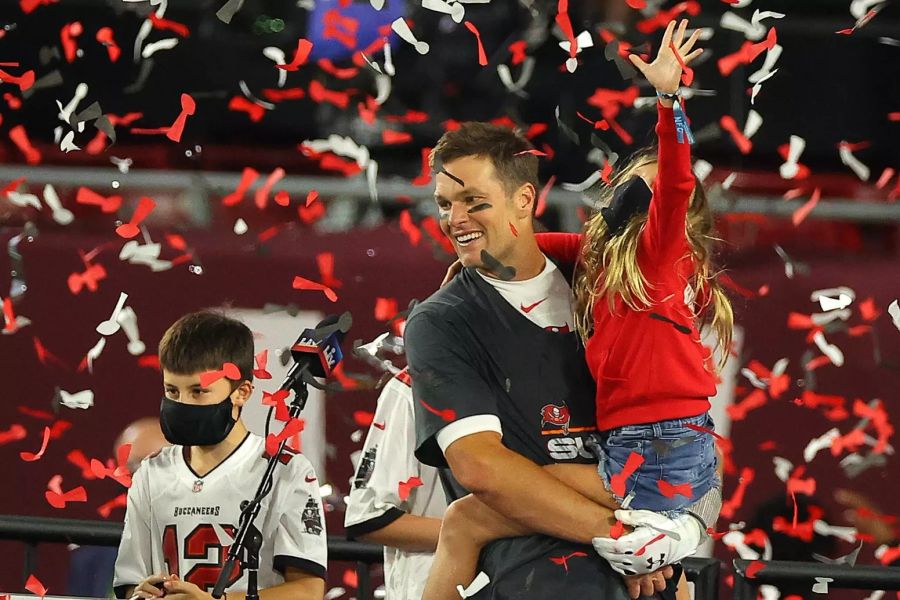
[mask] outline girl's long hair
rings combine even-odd
[[[596,211],[586,223],[584,231],[584,241],[574,284],[576,329],[585,344],[593,329],[593,308],[596,301],[603,299],[608,302],[610,311],[614,311],[617,296],[632,310],[646,310],[652,305],[651,292],[653,286],[641,271],[638,261],[639,236],[648,219],[647,212],[633,216],[619,235],[610,237],[599,208],[610,205],[615,187],[635,176],[639,168],[657,162],[658,153],[654,146],[637,151],[601,192]],[[687,256],[693,263],[693,275],[687,282],[693,294],[693,310],[699,330],[708,325],[715,331],[720,357],[718,369],[723,367],[730,351],[733,328],[733,312],[730,302],[716,278],[718,274],[712,264],[712,248],[717,239],[712,234],[713,220],[704,189],[695,175],[695,187],[687,214],[686,233],[690,250]]]

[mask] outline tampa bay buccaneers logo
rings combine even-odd
[[[553,404],[545,404],[541,410],[541,427],[543,428],[548,424],[554,425],[562,428],[563,434],[568,434],[570,422],[570,413],[568,408],[564,403],[561,407]]]

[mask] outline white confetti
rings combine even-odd
[[[78,83],[75,93],[71,101],[64,107],[58,99],[56,102],[59,108],[58,118],[67,124],[69,124],[73,113],[77,110],[78,104],[87,96],[89,89],[87,83]]]
[[[527,57],[523,62],[518,81],[513,81],[510,68],[505,64],[499,64],[497,67],[498,75],[505,88],[510,92],[524,97],[526,94],[522,91],[529,82],[532,76],[534,70],[535,60],[531,57]],[[652,101],[656,102],[655,96]]]
[[[843,286],[838,287],[816,290],[811,293],[810,300],[814,302],[818,301],[824,311],[847,308],[856,297],[855,291],[851,288]]]
[[[74,220],[74,216],[71,211],[63,207],[54,187],[50,184],[46,184],[43,191],[44,202],[52,210],[52,217],[57,224],[64,225],[68,225]]]
[[[234,542],[234,538],[226,532],[220,524],[213,522],[212,526],[221,547],[224,548],[230,547]]]
[[[754,104],[756,96],[758,95],[762,88],[762,84],[769,79],[775,75],[779,71],[776,69],[761,77],[752,87],[751,98],[751,104]]]
[[[799,158],[805,148],[805,139],[795,135],[791,135],[789,145],[788,157],[785,163],[780,166],[779,173],[783,179],[792,179],[798,174],[798,164]]]
[[[120,329],[120,325],[117,321],[118,316],[124,305],[128,297],[127,293],[121,291],[119,298],[110,318],[110,319],[100,323],[96,328],[97,333],[106,336],[112,335]]]
[[[87,361],[87,365],[89,373],[93,374],[93,363],[100,355],[105,347],[106,341],[106,337],[101,337],[99,341],[88,351],[86,355]]]
[[[744,136],[748,138],[752,138],[763,124],[763,118],[758,112],[753,109],[750,109],[743,131]]]
[[[72,409],[87,409],[93,406],[94,396],[93,391],[88,389],[73,394],[61,389],[59,391],[60,398],[59,402],[62,405]]]
[[[276,47],[271,46],[263,48],[263,55],[276,63],[276,65],[282,65],[286,64],[286,56],[283,50]],[[278,72],[278,80],[277,85],[279,88],[283,88],[286,82],[287,75],[287,71],[283,69],[276,69]]]
[[[134,356],[140,356],[146,351],[146,345],[140,340],[139,329],[137,321],[137,315],[131,306],[125,306],[120,312],[116,320],[121,326],[128,340],[127,351]]]
[[[894,326],[900,331],[900,303],[898,303],[898,300],[895,300],[889,305],[887,310],[892,319]]]
[[[827,356],[835,366],[839,367],[844,364],[844,356],[841,350],[835,345],[828,342],[825,338],[823,332],[819,331],[814,334],[813,339],[820,351]]]
[[[720,22],[720,26],[726,29],[737,31],[743,34],[747,40],[754,41],[758,41],[765,37],[767,30],[765,25],[759,24],[755,25],[732,12],[727,12],[722,15]]]
[[[786,482],[790,477],[790,475],[794,467],[792,462],[782,457],[774,456],[773,461],[776,475],[781,481]]]
[[[838,526],[833,526],[820,519],[815,521],[813,524],[813,530],[817,533],[824,536],[833,536],[849,543],[855,543],[857,540],[857,531],[854,527]]]
[[[144,47],[140,55],[145,59],[149,58],[158,51],[171,49],[177,46],[180,41],[176,38],[167,38],[149,43]]]
[[[457,591],[463,599],[471,597],[475,595],[490,583],[490,578],[485,572],[481,571],[465,589],[462,585],[457,585]]]
[[[6,195],[7,199],[12,203],[20,207],[32,207],[40,211],[41,205],[40,200],[36,195],[28,193],[22,193],[14,191],[9,191]]]
[[[401,39],[414,46],[415,50],[421,55],[427,54],[430,48],[429,43],[422,41],[418,41],[404,18],[400,17],[392,22],[391,26],[392,30],[396,32]]]
[[[812,590],[813,593],[824,594],[828,594],[828,583],[834,581],[833,578],[815,577],[816,583],[813,585]]]
[[[241,235],[245,234],[248,230],[248,226],[243,218],[238,218],[235,222],[233,228],[233,232],[237,235]]]
[[[824,434],[811,440],[804,449],[803,455],[805,462],[810,463],[815,457],[819,451],[830,448],[834,440],[841,436],[838,428],[833,428]]]
[[[751,25],[754,27],[760,27],[762,19],[773,18],[780,19],[786,16],[784,13],[780,13],[772,11],[761,11],[758,9],[756,9],[753,14],[751,18]]]
[[[465,7],[458,2],[451,5],[443,0],[422,0],[422,8],[436,12],[450,15],[452,19],[455,23],[461,23],[465,15]]]
[[[861,181],[868,181],[870,174],[870,169],[853,155],[846,141],[842,141],[839,145],[839,155],[842,162],[844,164],[851,168],[851,169]]]
[[[600,170],[595,170],[584,180],[579,183],[561,183],[564,190],[576,192],[584,192],[601,179],[602,173]]]

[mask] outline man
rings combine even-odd
[[[431,156],[436,178],[436,196],[442,230],[451,240],[465,269],[450,283],[417,307],[409,318],[406,330],[407,353],[416,401],[417,456],[423,463],[450,469],[456,481],[449,484],[448,498],[455,499],[471,492],[491,508],[543,534],[495,541],[482,554],[481,567],[492,578],[488,598],[544,598],[572,594],[591,594],[583,597],[628,598],[621,577],[593,553],[591,538],[610,535],[611,512],[560,481],[540,466],[556,463],[590,463],[596,460],[585,448],[585,437],[594,430],[594,386],[573,326],[572,296],[564,274],[539,251],[531,228],[537,181],[537,160],[528,141],[505,128],[470,122],[442,137]],[[646,594],[666,588],[661,572],[634,583]]]
[[[446,502],[444,494],[440,487],[437,469],[418,463],[413,454],[416,442],[414,404],[410,378],[407,371],[403,370],[387,382],[380,395],[375,413],[361,453],[347,503],[345,525],[348,539],[358,539],[383,544],[386,600],[417,600],[421,598],[436,547]]]
[[[98,546],[73,546],[71,550],[67,593],[72,596],[101,598],[109,596],[111,591],[117,548]],[[143,459],[159,451],[163,446],[168,445],[161,430],[157,417],[143,417],[129,424],[118,437],[113,446],[114,456],[120,446],[130,444],[131,448],[127,460],[127,469],[134,474]]]

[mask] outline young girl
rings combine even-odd
[[[657,58],[649,65],[636,56],[629,57],[659,93],[658,152],[640,151],[614,178],[599,202],[604,207],[588,221],[583,234],[537,234],[540,249],[553,258],[579,265],[574,286],[577,328],[585,342],[586,358],[597,383],[597,414],[599,470],[603,491],[591,490],[579,465],[552,465],[553,474],[601,504],[641,510],[616,511],[621,522],[642,531],[617,540],[597,537],[594,548],[620,573],[631,575],[651,572],[693,553],[707,526],[688,512],[689,507],[719,485],[708,398],[716,393],[716,377],[709,350],[700,343],[699,326],[711,325],[725,360],[730,343],[733,318],[728,300],[716,282],[710,263],[712,219],[704,192],[691,172],[689,133],[680,108],[673,105],[683,70],[673,48],[686,66],[703,51],[691,51],[699,32],[684,41],[687,21],[682,21],[676,33],[674,21],[666,29]],[[531,533],[470,496],[450,505],[424,599],[459,598],[450,580],[471,582],[480,547],[490,540]],[[640,548],[632,545],[635,539],[644,540]]]

